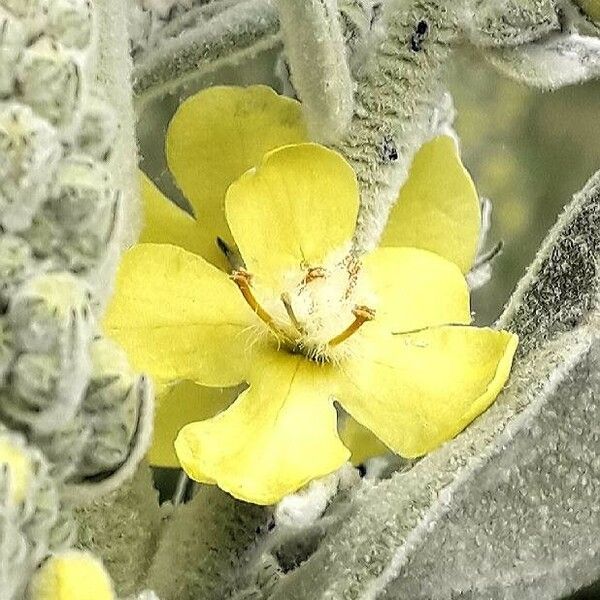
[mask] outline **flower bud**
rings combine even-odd
[[[0,0],[0,6],[5,8],[19,18],[26,28],[27,36],[27,42],[39,35],[43,30],[47,23],[47,19],[49,0]]]
[[[106,160],[110,154],[117,132],[118,125],[116,121],[114,112],[106,102],[97,97],[90,95],[83,107],[83,111],[77,141],[79,148],[85,153],[99,160]]]
[[[5,232],[0,238],[0,303],[5,304],[19,285],[29,276],[32,274],[35,268],[35,261],[32,255],[31,248],[24,239]]]
[[[0,225],[8,230],[21,231],[30,226],[32,220],[44,198],[62,152],[55,130],[43,119],[36,116],[30,108],[17,103],[11,103],[0,110]]]
[[[84,48],[90,43],[92,27],[92,6],[90,0],[54,0],[49,4],[48,25],[47,30],[48,34],[60,41],[65,46],[80,49]]]
[[[59,165],[54,188],[49,204],[63,228],[76,233],[83,228],[99,228],[100,222],[110,219],[112,206],[114,201],[114,194],[110,184],[110,175],[106,168],[92,159],[82,156],[71,156]]]
[[[89,339],[92,333],[92,324],[89,317],[91,310],[90,304],[91,296],[88,286],[75,276],[65,273],[51,273],[38,276],[27,281],[12,298],[8,316],[15,333],[15,342],[19,350],[33,352],[51,352],[56,349],[56,356],[63,356],[69,351],[73,351],[74,337],[78,333]]]
[[[15,356],[15,352],[13,346],[12,334],[7,322],[6,317],[0,315],[0,389],[5,383],[5,379],[12,365]]]
[[[14,88],[15,76],[15,68],[25,46],[26,38],[26,33],[24,25],[14,16],[0,8],[0,94],[3,96],[8,96],[12,94]]]
[[[137,377],[129,365],[125,352],[112,340],[105,338],[99,338],[91,345],[92,374],[89,386],[83,402],[83,409],[85,420],[91,427],[92,433],[85,451],[80,469],[82,475],[87,476],[115,469],[127,459],[136,430],[139,416],[139,397],[137,387]]]
[[[35,448],[27,444],[22,436],[5,428],[0,423],[0,556],[0,595],[4,598],[22,598],[24,589],[34,570],[42,559],[50,552],[59,550],[72,543],[74,530],[69,514],[62,509],[56,484],[50,475],[44,456]]]
[[[17,81],[20,98],[54,125],[58,127],[64,127],[71,124],[80,105],[81,99],[82,76],[79,66],[72,53],[67,52],[59,43],[48,37],[42,37],[31,46],[27,48],[17,69]]]
[[[37,446],[41,448],[51,465],[52,473],[56,480],[65,481],[77,476],[80,463],[91,432],[89,424],[83,419],[82,414],[78,413],[71,420],[64,423],[58,428],[48,433],[35,432],[33,439]]]
[[[1,468],[5,469],[7,473],[8,485],[9,492],[8,497],[13,504],[17,504],[22,503],[25,499],[31,476],[31,466],[30,461],[24,449],[15,444],[5,435],[0,438],[0,462]]]
[[[115,600],[115,595],[110,578],[100,561],[88,552],[71,551],[52,556],[36,573],[29,587],[29,600]]]

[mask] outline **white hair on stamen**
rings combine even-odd
[[[259,324],[257,334],[253,338],[252,346],[257,343],[265,343],[265,336],[275,336],[286,351],[305,355],[310,361],[337,364],[346,359],[360,355],[363,335],[357,335],[356,330],[369,318],[370,309],[366,309],[367,317],[362,307],[373,306],[376,300],[370,285],[362,270],[359,259],[351,254],[348,246],[330,253],[320,264],[300,264],[295,268],[289,269],[281,275],[279,285],[262,283],[259,278],[252,278],[252,292],[257,302],[270,317],[271,322]]]

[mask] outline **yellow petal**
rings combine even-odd
[[[349,452],[340,441],[337,432],[337,414],[329,394],[329,367],[310,363],[301,357],[274,351],[271,355],[256,365],[251,376],[250,388],[241,394],[230,408],[211,419],[186,426],[180,433],[175,444],[177,454],[185,471],[194,479],[202,481],[213,480],[223,489],[239,499],[258,504],[274,504],[285,495],[297,490],[313,479],[326,475],[341,466],[349,457]]]
[[[351,451],[351,463],[356,466],[364,463],[367,459],[385,454],[390,451],[371,431],[359,423],[353,418],[348,415],[340,428],[340,437],[345,446]]]
[[[191,381],[181,381],[168,388],[165,392],[158,396],[155,417],[152,445],[148,455],[148,459],[151,465],[163,467],[180,467],[174,448],[174,442],[180,429],[189,423],[213,417],[230,405],[240,392],[239,388],[212,388],[199,385]]]
[[[236,286],[226,275],[199,257],[180,248],[165,244],[138,244],[124,254],[118,273],[115,292],[105,317],[104,331],[124,347],[134,367],[153,376],[159,384],[188,379],[208,386],[229,387],[244,381],[247,363],[252,343],[253,326],[259,321],[246,304]]]
[[[493,402],[507,380],[517,344],[517,337],[507,332],[461,326],[455,327],[445,326],[407,335],[378,334],[373,336],[369,347],[365,344],[363,357],[353,359],[342,368],[344,376],[339,379],[338,398],[344,409],[394,451],[404,457],[415,457],[425,454],[456,435]]]
[[[281,96],[268,87],[258,85],[245,88],[217,86],[202,90],[181,104],[169,125],[166,142],[166,152],[168,164],[177,184],[193,207],[196,218],[200,225],[229,243],[233,243],[225,218],[224,207],[225,194],[229,185],[250,168],[257,166],[267,152],[284,145],[304,142],[308,139],[299,103],[292,99]]]
[[[35,574],[29,586],[29,600],[112,600],[116,598],[110,579],[101,562],[88,552],[70,551],[50,557]]]
[[[265,281],[278,282],[282,272],[305,263],[311,266],[320,266],[324,257],[333,250],[348,244],[355,231],[359,200],[356,177],[350,165],[337,153],[317,144],[300,144],[279,149],[267,154],[258,169],[247,172],[228,189],[226,200],[226,211],[230,228],[249,270]]]
[[[391,332],[405,332],[427,327],[445,324],[468,324],[471,320],[468,286],[463,275],[455,264],[431,252],[414,248],[396,248],[391,247],[377,249],[363,259],[363,268],[369,284],[375,295],[376,322]]]
[[[202,226],[189,214],[167,198],[162,193],[146,175],[140,171],[142,197],[144,205],[143,226],[140,236],[140,243],[150,243],[171,244],[203,257],[214,265],[225,271],[229,271],[229,265],[223,254],[218,248],[216,242],[217,232],[208,224]]]
[[[463,273],[469,272],[477,251],[481,218],[479,200],[471,177],[461,163],[456,144],[449,136],[441,136],[423,145],[413,160],[407,181],[401,189],[397,202],[392,210],[381,241],[381,246],[411,246],[432,251],[457,264]]]

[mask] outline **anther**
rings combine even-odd
[[[322,267],[312,267],[308,269],[306,274],[303,280],[303,284],[307,284],[316,279],[323,278],[326,276],[326,270]]]
[[[271,316],[260,304],[256,299],[251,289],[251,281],[252,275],[244,269],[239,269],[232,272],[231,277],[238,287],[247,303],[259,318],[279,337],[288,338],[285,334],[276,324]]]
[[[356,332],[365,322],[373,320],[375,317],[375,310],[363,305],[355,306],[352,312],[355,317],[354,322],[347,327],[343,332],[331,339],[328,343],[329,346],[335,346],[346,340]]]

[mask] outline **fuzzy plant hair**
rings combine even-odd
[[[358,177],[361,201],[354,245],[359,252],[375,248],[416,151],[436,134],[453,132],[454,106],[443,79],[459,48],[470,47],[479,59],[526,86],[552,91],[600,76],[600,2],[589,0],[0,0],[0,600],[49,599],[52,569],[74,559],[103,574],[121,600],[331,600],[487,598],[559,599],[600,579],[600,278],[600,170],[567,204],[494,326],[519,334],[520,344],[511,378],[497,402],[459,436],[419,461],[397,461],[362,479],[349,465],[269,508],[239,502],[215,487],[195,486],[188,501],[160,504],[145,457],[152,434],[154,393],[149,379],[131,368],[124,350],[103,335],[100,325],[122,251],[137,240],[141,219],[135,122],[165,98],[181,97],[222,68],[236,69],[265,52],[275,55],[283,89],[299,98],[311,139],[334,148],[350,162]],[[486,260],[469,277],[474,286],[490,277]]]

